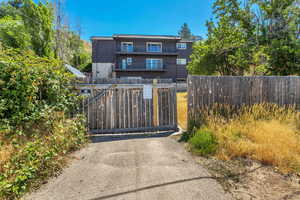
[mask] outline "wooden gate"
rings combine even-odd
[[[83,106],[83,110],[87,117],[88,123],[88,127],[91,133],[114,133],[137,132],[164,131],[173,130],[177,130],[177,117],[176,94],[176,87],[172,84],[140,85],[135,84],[135,85],[130,84],[126,85],[122,84],[123,85],[97,85],[81,87],[81,89],[90,90],[90,97],[86,99]]]

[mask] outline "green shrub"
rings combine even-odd
[[[13,126],[18,126],[30,121],[38,120],[41,116],[41,114],[47,110],[67,111],[75,101],[75,97],[72,91],[71,81],[73,80],[71,74],[66,71],[61,61],[54,59],[37,57],[32,51],[23,51],[12,49],[1,50],[0,48],[0,112],[0,125],[5,121],[10,123]]]
[[[67,72],[61,61],[52,58],[38,57],[31,51],[23,51],[15,49],[0,49],[0,199],[19,199],[26,192],[41,185],[41,181],[56,174],[62,167],[64,163],[66,155],[70,152],[80,148],[87,141],[85,136],[86,132],[84,120],[84,116],[74,116],[71,120],[68,116],[76,105],[78,99],[74,93],[72,84],[74,80],[71,74]]]
[[[202,156],[206,156],[211,155],[215,153],[217,149],[217,143],[216,138],[213,133],[208,130],[204,129],[198,129],[200,130],[196,131],[194,135],[190,138],[188,142],[189,142],[192,152],[199,154]]]
[[[64,115],[61,113],[52,113],[52,116],[50,120],[50,125],[44,123],[49,123],[49,121],[39,121],[39,127],[32,128],[33,133],[31,137],[26,140],[21,136],[15,136],[9,139],[14,146],[14,150],[11,157],[9,159],[4,165],[0,171],[0,199],[18,199],[26,192],[32,189],[40,186],[41,181],[56,174],[62,167],[64,163],[64,156],[70,152],[78,149],[87,142],[85,135],[86,131],[82,121],[84,119],[80,116],[73,119],[64,119]]]

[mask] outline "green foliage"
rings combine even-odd
[[[90,62],[91,64],[91,56],[89,52],[85,49],[85,43],[84,41],[80,39],[80,37],[73,32],[70,32],[66,34],[68,39],[67,38],[68,44],[67,44],[69,51],[67,61],[73,66],[79,69],[79,70],[83,70]]]
[[[178,35],[180,35],[182,39],[184,39],[188,40],[192,39],[193,36],[191,32],[190,28],[189,28],[187,23],[184,23],[181,27],[180,32],[179,30]]]
[[[0,102],[5,105],[0,114],[0,122],[9,121],[11,125],[18,125],[25,122],[39,119],[41,113],[45,110],[51,109],[56,110],[61,110],[65,111],[72,106],[75,99],[75,97],[70,87],[72,79],[71,75],[67,73],[59,60],[38,57],[29,51],[22,51],[10,49],[0,50]]]
[[[202,128],[195,132],[195,134],[190,138],[188,142],[189,142],[192,152],[193,152],[202,156],[206,156],[211,155],[215,153],[217,149],[217,142],[216,138],[212,132],[206,129]]]
[[[30,127],[33,132],[31,140],[26,141],[22,138],[14,136],[9,139],[13,142],[15,152],[5,164],[0,176],[0,199],[17,199],[33,187],[39,187],[42,180],[57,173],[57,171],[61,169],[64,163],[62,157],[70,152],[80,148],[86,142],[85,133],[85,129],[82,122],[83,118],[79,117],[72,120],[65,120],[63,115],[56,113],[50,113],[42,119],[38,121],[39,127]],[[7,134],[11,135],[13,134],[9,133]]]
[[[54,175],[62,166],[66,154],[79,148],[86,143],[84,121],[83,116],[75,116],[71,119],[67,119],[70,113],[78,103],[78,99],[74,93],[72,84],[74,80],[71,74],[66,71],[62,60],[55,59],[53,15],[53,10],[49,3],[35,3],[31,0],[12,0],[0,3],[0,199],[18,199],[26,192],[41,185],[40,181]],[[72,55],[67,62],[73,60],[73,54],[77,56],[76,65],[83,66],[90,61],[84,51],[77,51],[85,48],[77,35],[73,34],[68,47],[72,50]]]
[[[84,64],[80,66],[79,70],[80,69],[83,73],[84,72],[92,73],[92,63],[91,62],[89,63],[84,65]]]
[[[37,4],[30,0],[24,0],[22,1],[10,1],[6,3],[2,3],[0,6],[1,15],[0,13],[0,35],[4,45],[15,48],[27,49],[30,48],[39,56],[54,57],[54,51],[53,47],[54,43],[54,38],[53,19],[54,21],[53,10],[49,3],[42,4],[41,2]],[[22,37],[25,41],[20,41]]]
[[[80,69],[84,68],[91,60],[90,52],[85,47],[86,43],[82,40],[78,34],[68,28],[68,26],[63,26],[55,29],[54,23],[54,18],[53,5],[49,3],[35,3],[31,0],[12,0],[14,1],[2,2],[0,5],[0,40],[5,47],[19,48],[25,50],[31,49],[37,55],[41,57],[56,57],[62,60],[62,61]]]
[[[207,23],[208,33],[208,37],[205,41],[196,43],[194,47],[194,51],[191,57],[192,61],[188,67],[191,74],[198,74],[241,75],[293,75],[300,74],[300,55],[299,51],[300,37],[300,9],[298,0],[278,0],[270,1],[262,0],[246,1],[242,4],[237,0],[215,0],[214,7],[215,20],[211,21]]]
[[[22,19],[18,18],[14,19],[11,17],[7,16],[7,17],[0,18],[0,41],[2,41],[3,45],[9,47],[24,49],[30,49],[31,47],[31,37],[27,31]]]
[[[21,16],[23,20],[28,32],[31,36],[32,47],[34,51],[38,56],[42,56],[53,57],[54,55],[53,46],[54,48],[54,35],[53,22],[54,18],[53,11],[52,7],[47,3],[44,4],[40,2],[37,4],[30,0],[24,0],[24,4],[21,8]]]

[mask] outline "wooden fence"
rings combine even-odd
[[[227,104],[235,106],[247,105],[251,105],[264,102],[273,103],[280,105],[296,105],[297,108],[300,108],[300,76],[289,76],[285,77],[277,76],[248,77],[232,76],[188,76],[188,109],[189,117],[195,117],[197,113],[201,113],[201,108],[210,106],[216,103],[223,104]]]
[[[153,79],[139,79],[129,78],[125,79],[115,78],[102,78],[92,79],[92,77],[88,77],[81,82],[84,84],[151,84],[153,83]],[[157,83],[164,83],[162,84],[169,83],[173,83],[172,79],[156,79]]]
[[[86,113],[88,120],[88,126],[91,133],[117,133],[130,132],[153,131],[177,130],[176,90],[174,84],[161,84],[153,85],[152,93],[152,97],[148,99],[144,97],[144,85],[126,85],[112,85],[108,87],[105,85],[93,85],[93,87],[85,86],[80,89],[88,89],[92,90],[91,95],[84,103],[84,113]]]

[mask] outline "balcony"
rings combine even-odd
[[[178,54],[178,52],[176,50],[172,49],[163,49],[161,52],[160,49],[152,48],[148,49],[144,48],[134,48],[131,46],[126,46],[128,47],[123,47],[117,50],[116,53],[116,54],[121,55],[162,55],[177,56]]]
[[[162,64],[159,64],[155,65],[148,65],[130,66],[124,65],[116,66],[113,70],[113,71],[120,72],[162,72],[166,71],[166,66]]]

